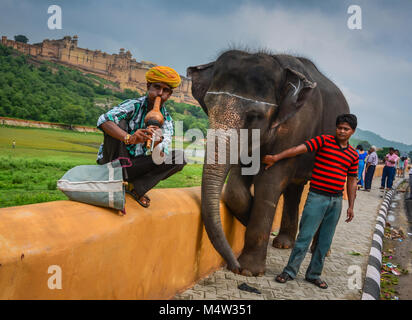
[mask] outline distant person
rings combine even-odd
[[[408,200],[412,200],[412,166],[410,166],[408,167],[409,171],[409,183],[410,195],[408,199]]]
[[[14,139],[12,143],[12,148],[15,149],[16,145],[16,143]]]
[[[395,149],[395,153],[398,157],[398,159],[396,163],[396,175],[394,176],[399,177],[400,169],[400,153],[398,149]]]
[[[364,190],[369,192],[371,189],[372,182],[375,170],[378,163],[378,157],[376,153],[376,146],[371,146],[369,150],[369,156],[367,157],[366,164],[365,185]]]
[[[404,174],[408,167],[409,161],[408,163],[408,158],[409,157],[405,156],[406,158],[404,162],[404,166],[403,175],[404,178]]]
[[[356,148],[359,158],[358,177],[358,189],[365,186],[364,185],[363,174],[365,166],[365,160],[367,156],[367,152],[365,151],[364,150],[362,145],[358,145]]]
[[[398,177],[402,177],[402,178],[404,177],[405,167],[405,160],[406,162],[406,167],[407,165],[407,157],[405,156],[401,156],[403,157],[400,157],[398,164],[399,162],[398,174],[397,172]]]
[[[396,165],[399,158],[395,152],[395,148],[391,147],[388,154],[386,155],[384,159],[385,163],[383,170],[380,189],[384,189],[389,190],[392,188],[393,183],[396,173]]]
[[[129,157],[133,166],[126,168],[127,180],[133,184],[133,190],[126,190],[142,207],[148,207],[151,199],[145,194],[161,181],[180,171],[186,164],[183,153],[178,150],[169,150],[172,141],[173,131],[173,121],[164,105],[173,93],[173,89],[180,85],[181,79],[176,71],[168,67],[156,66],[146,71],[147,94],[137,99],[128,99],[99,117],[97,127],[104,132],[104,141],[99,150],[97,158],[97,164],[104,164],[112,161],[119,157]],[[146,126],[144,120],[148,112],[152,110],[156,97],[161,97],[161,106],[160,110],[165,120],[162,128],[152,125]],[[153,139],[154,132],[158,133],[160,128],[162,136],[155,142],[154,146],[160,149],[160,154],[167,155],[168,160],[160,164],[155,163],[151,155],[146,154],[146,142]]]

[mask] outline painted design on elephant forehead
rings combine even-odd
[[[256,103],[264,104],[272,106],[279,106],[276,104],[270,103],[262,101],[252,99],[244,97],[234,94],[227,92],[214,92],[210,91],[205,94],[211,94],[218,95],[222,94],[237,98],[248,101]]]

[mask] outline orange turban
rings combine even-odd
[[[148,70],[145,75],[146,76],[146,80],[148,83],[152,83],[159,82],[165,83],[171,87],[171,88],[175,88],[179,86],[181,82],[181,79],[178,73],[173,69],[169,67],[163,66],[157,66]]]

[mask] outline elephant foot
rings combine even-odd
[[[272,245],[273,247],[281,249],[288,249],[293,247],[296,240],[289,235],[284,233],[280,233],[279,235],[274,238]]]
[[[238,261],[233,262],[235,263],[228,263],[227,265],[227,269],[232,272],[236,274],[240,274],[241,270],[241,267],[239,263],[238,262]]]
[[[263,276],[265,272],[265,262],[259,262],[257,258],[253,256],[246,254],[242,254],[238,259],[241,266],[241,271],[237,274],[239,274],[250,277],[257,276]]]

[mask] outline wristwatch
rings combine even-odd
[[[124,143],[127,145],[129,145],[129,140],[131,136],[130,134],[127,134],[124,139]]]

